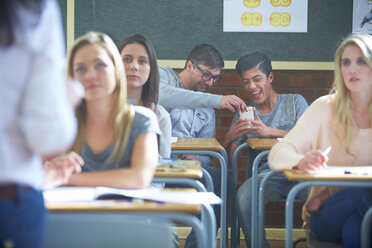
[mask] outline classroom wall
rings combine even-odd
[[[160,59],[169,59],[178,60],[183,59],[196,43],[211,43],[218,48],[226,60],[235,60],[243,53],[248,53],[258,49],[265,53],[269,54],[274,61],[332,61],[334,52],[339,41],[351,32],[352,8],[353,0],[308,0],[308,19],[307,32],[303,33],[238,32],[223,32],[223,0],[106,0],[59,0],[62,8],[66,8],[66,3],[73,3],[75,7],[75,26],[74,33],[76,38],[92,30],[108,33],[116,43],[124,36],[133,33],[138,32],[149,37],[152,41]]]

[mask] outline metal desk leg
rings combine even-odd
[[[244,143],[239,146],[238,147],[234,152],[232,160],[232,169],[233,189],[232,206],[231,227],[231,248],[235,248],[240,246],[240,233],[238,220],[237,215],[236,199],[236,195],[238,176],[237,162],[240,151],[249,146],[248,145],[247,143]]]
[[[226,216],[227,212],[227,176],[228,174],[227,169],[227,165],[225,161],[225,158],[219,153],[214,151],[204,150],[172,150],[171,154],[190,154],[205,155],[217,158],[219,161],[221,169],[221,196],[222,200],[221,209],[221,218],[220,222],[221,228],[221,232],[220,247],[222,248],[227,247],[227,220]]]
[[[361,181],[304,181],[299,183],[292,188],[287,196],[285,214],[286,237],[286,248],[292,248],[293,244],[293,215],[294,201],[297,194],[303,189],[307,187],[314,186],[338,187],[372,187],[372,184]]]
[[[258,196],[258,191],[257,187],[258,183],[258,171],[259,163],[263,157],[267,156],[268,155],[270,151],[266,150],[257,155],[257,156],[254,161],[252,168],[252,212],[251,216],[252,221],[251,226],[251,247],[257,247],[258,241],[258,232],[257,234],[258,226],[258,205],[259,201]]]
[[[372,208],[371,206],[369,210],[368,210],[363,218],[362,224],[361,241],[361,247],[364,248],[369,248],[370,246],[371,239],[370,235],[371,233],[372,215]]]
[[[263,236],[265,213],[265,207],[264,196],[267,182],[275,175],[280,173],[279,172],[271,171],[270,171],[263,178],[259,188],[259,197],[258,202],[259,206],[258,215],[258,228],[257,226],[258,232],[258,240],[257,244],[259,244],[258,247],[264,247],[264,240]],[[252,206],[252,213],[253,211],[253,204]],[[252,240],[254,237],[256,236],[252,236]],[[252,219],[253,221],[253,217],[252,215]]]
[[[201,168],[203,173],[203,177],[206,183],[206,187],[208,192],[213,192],[214,187],[212,178],[211,177],[209,173],[203,168]]]
[[[201,216],[201,220],[203,224],[207,229],[207,233],[209,244],[208,248],[209,247],[214,248],[216,247],[216,229],[216,221],[213,209],[210,204],[203,204],[202,212]]]

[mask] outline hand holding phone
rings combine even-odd
[[[254,107],[247,107],[246,111],[245,112],[241,112],[240,110],[240,118],[243,118],[249,120],[254,120]]]

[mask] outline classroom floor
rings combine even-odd
[[[267,228],[266,230],[266,234],[269,242],[272,248],[281,248],[285,247],[285,229],[283,228]],[[190,228],[177,228],[177,232],[179,237],[180,248],[183,248],[185,244],[185,239],[187,236],[190,230]],[[304,233],[303,229],[294,229],[294,238],[295,240],[301,237],[304,237]],[[240,248],[247,248],[244,238],[243,234],[241,232],[240,241]],[[301,243],[297,244],[296,248],[305,248],[307,243],[303,242],[299,242]],[[219,238],[217,238],[216,245],[217,248],[219,248]],[[228,247],[230,248],[230,238],[228,242]]]

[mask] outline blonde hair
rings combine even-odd
[[[346,146],[346,152],[350,154],[350,147],[353,137],[357,134],[358,130],[355,122],[352,116],[353,103],[351,102],[350,92],[346,86],[341,73],[342,54],[347,46],[357,46],[361,51],[363,55],[364,59],[368,66],[372,68],[372,36],[365,34],[352,34],[345,39],[340,45],[337,50],[335,56],[335,64],[334,81],[333,86],[330,93],[334,93],[334,98],[333,105],[336,117],[334,121],[340,123],[340,128],[335,132],[340,140],[345,142]],[[369,118],[372,124],[372,100],[368,107]]]
[[[73,47],[69,50],[68,57],[67,74],[68,78],[74,78],[73,65],[74,57],[79,49],[87,45],[98,44],[104,48],[113,62],[115,69],[116,86],[113,93],[114,99],[113,97],[112,121],[114,137],[113,142],[113,150],[106,162],[111,163],[119,159],[124,154],[130,131],[132,120],[133,120],[134,112],[133,108],[126,102],[127,94],[127,85],[125,72],[121,57],[114,43],[110,37],[104,33],[90,32],[85,35],[80,37],[74,42]],[[86,114],[86,103],[84,99],[81,104],[74,110],[78,120],[78,133],[73,145],[72,150],[80,154],[85,138]]]

